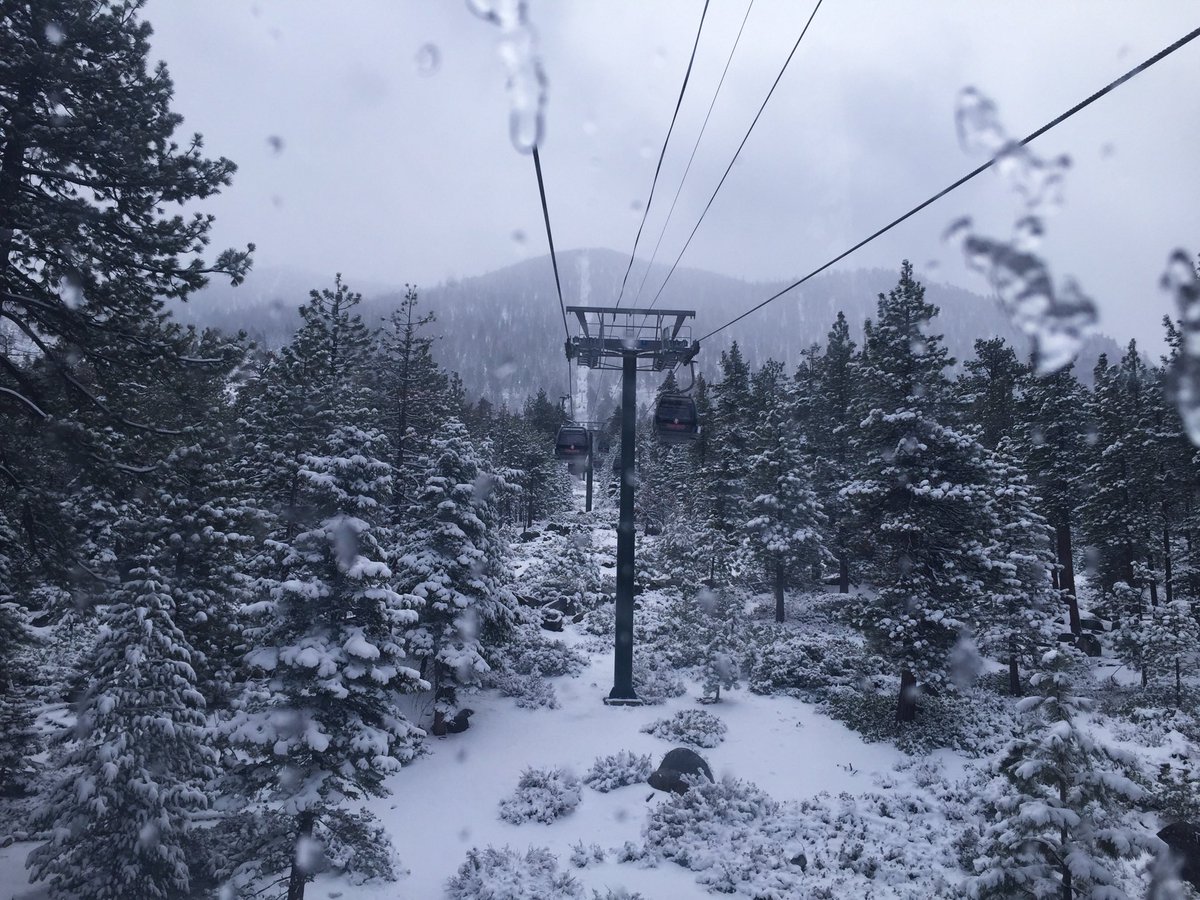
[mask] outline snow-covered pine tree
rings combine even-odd
[[[700,532],[700,550],[703,555],[702,563],[713,581],[719,583],[726,582],[734,566],[741,541],[741,521],[750,436],[748,432],[746,416],[750,405],[750,371],[738,345],[735,341],[730,349],[721,354],[722,379],[709,388],[710,395],[702,477],[697,485],[701,498],[704,527]]]
[[[333,289],[311,290],[308,302],[299,308],[302,324],[290,344],[266,358],[256,376],[239,392],[240,424],[245,443],[241,462],[243,475],[272,521],[272,536],[287,540],[314,522],[312,511],[301,504],[305,480],[301,473],[308,455],[315,454],[337,427],[345,423],[364,427],[378,417],[371,404],[373,336],[356,311],[362,296],[350,290],[338,274]]]
[[[1002,437],[991,461],[993,480],[991,501],[994,523],[990,553],[992,564],[986,575],[986,589],[980,605],[972,614],[976,642],[980,648],[1007,662],[1010,694],[1018,697],[1022,692],[1020,670],[1022,665],[1031,666],[1040,658],[1046,646],[1055,639],[1058,598],[1047,573],[1055,566],[1050,527],[1035,507],[1039,498],[1035,497],[1022,470],[1010,455],[1010,442]]]
[[[392,313],[380,339],[380,353],[383,364],[378,379],[379,400],[376,405],[386,418],[386,428],[396,483],[393,493],[394,521],[401,521],[419,477],[413,464],[427,451],[429,438],[434,434],[444,415],[443,401],[449,391],[449,378],[432,357],[434,339],[427,331],[436,321],[435,313],[417,314],[418,292],[415,286],[407,284],[400,305]]]
[[[1038,695],[1025,698],[1018,705],[1026,720],[1021,733],[1009,746],[999,766],[1004,779],[997,795],[987,798],[996,809],[996,820],[987,828],[985,852],[975,861],[976,874],[969,883],[969,893],[974,898],[1057,897],[1066,900],[1088,897],[1127,900],[1109,861],[1157,849],[1160,843],[1153,835],[1126,824],[1121,816],[1144,792],[1129,776],[1133,759],[1095,739],[1085,715],[1094,704],[1074,691],[1082,676],[1083,659],[1070,647],[1046,652],[1031,682]]]
[[[1166,672],[1173,677],[1176,708],[1182,708],[1182,674],[1185,660],[1193,658],[1200,648],[1200,628],[1192,602],[1184,598],[1177,598],[1152,609],[1152,628],[1147,641],[1147,661],[1156,674]]]
[[[17,598],[18,580],[24,581],[16,556],[21,545],[16,530],[12,528],[0,507],[0,797],[10,797],[24,792],[27,770],[34,743],[32,729],[32,712],[27,694],[29,678],[25,657],[30,638],[27,626],[27,611]]]
[[[124,900],[128,898],[175,898],[188,895],[190,880],[183,841],[193,814],[208,804],[203,787],[212,779],[215,754],[204,739],[204,702],[196,686],[192,649],[174,620],[175,611],[168,580],[153,567],[138,564],[109,598],[95,648],[86,660],[86,689],[75,726],[65,737],[72,743],[63,763],[66,773],[35,816],[35,821],[50,832],[50,839],[30,853],[27,864],[34,880],[46,881],[52,897],[85,900]]]
[[[411,628],[408,635],[414,655],[422,660],[422,672],[435,691],[433,734],[444,734],[446,718],[457,710],[457,687],[473,684],[489,669],[481,642],[486,628],[504,628],[513,620],[515,601],[506,583],[506,550],[496,511],[497,494],[505,488],[498,476],[490,472],[462,422],[451,418],[432,442],[424,484],[416,498],[418,528],[410,537],[410,548],[400,560],[409,589],[422,605],[419,622]]]
[[[1096,428],[1097,446],[1084,476],[1089,488],[1083,495],[1082,520],[1088,543],[1098,551],[1097,580],[1102,590],[1109,590],[1118,581],[1137,587],[1150,587],[1155,601],[1157,585],[1152,577],[1156,511],[1158,498],[1156,455],[1149,415],[1152,409],[1150,376],[1133,341],[1118,365],[1110,366],[1102,354],[1095,369],[1095,383],[1090,411]]]
[[[1042,512],[1054,530],[1057,568],[1052,574],[1052,582],[1064,598],[1070,630],[1078,636],[1081,629],[1074,575],[1074,551],[1084,473],[1088,463],[1090,437],[1087,422],[1087,392],[1075,376],[1070,365],[1046,376],[1038,376],[1029,370],[1018,389],[1020,421],[1014,446],[1015,455],[1021,459],[1037,495],[1042,498]]]
[[[1191,601],[1180,597],[1158,605],[1146,605],[1142,603],[1141,592],[1122,583],[1115,585],[1116,596],[1133,605],[1137,611],[1125,617],[1117,633],[1116,650],[1123,661],[1140,669],[1143,687],[1156,678],[1164,675],[1173,679],[1175,704],[1177,708],[1182,708],[1182,678],[1186,661],[1200,650],[1200,625],[1197,621]]]
[[[850,526],[851,511],[840,489],[849,481],[852,468],[851,437],[858,423],[854,413],[858,391],[859,364],[845,315],[839,312],[828,334],[823,355],[811,357],[811,373],[802,379],[799,370],[797,374],[798,405],[806,409],[802,419],[814,469],[814,486],[819,500],[829,519],[829,546],[838,564],[840,593],[848,593],[851,577],[852,530]]]
[[[387,444],[379,432],[344,424],[328,436],[323,453],[304,457],[298,501],[316,513],[316,524],[287,541],[271,542],[280,562],[277,577],[260,582],[266,597],[246,607],[247,667],[257,675],[227,727],[228,741],[249,756],[241,773],[247,792],[265,789],[267,797],[297,819],[297,854],[290,877],[289,898],[303,897],[303,885],[311,875],[302,852],[324,810],[342,798],[384,795],[383,779],[411,758],[422,732],[399,711],[395,696],[429,687],[409,665],[404,633],[417,621],[419,599],[395,591],[395,579],[385,559],[391,534],[386,525],[392,469],[382,458]]]
[[[824,533],[828,522],[813,488],[814,476],[808,458],[805,438],[795,423],[792,398],[784,390],[781,365],[768,362],[755,376],[756,392],[763,395],[755,410],[760,419],[751,440],[756,453],[749,460],[746,482],[749,489],[744,505],[745,545],[774,586],[776,622],[783,622],[785,617],[785,594],[789,584],[811,584],[828,554]]]
[[[975,356],[964,363],[964,371],[957,380],[955,388],[966,418],[979,427],[982,444],[994,451],[1005,438],[1013,439],[1019,422],[1018,388],[1030,373],[1030,368],[1020,363],[1011,347],[1000,337],[986,339],[977,339],[974,344]]]
[[[863,376],[864,392],[861,425],[854,442],[860,461],[857,478],[843,489],[867,544],[875,548],[870,571],[879,593],[863,602],[859,621],[876,646],[896,663],[901,674],[896,717],[901,722],[915,719],[917,681],[945,684],[949,654],[981,601],[991,561],[989,541],[996,524],[991,504],[993,475],[990,454],[973,435],[939,422],[949,386],[943,371],[951,362],[939,336],[924,331],[938,309],[924,299],[924,288],[914,279],[910,262],[903,262],[898,286],[878,299],[878,317],[868,335]]]

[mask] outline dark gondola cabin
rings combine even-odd
[[[699,425],[695,401],[688,396],[667,394],[660,398],[656,407],[654,421],[658,438],[665,443],[685,443],[695,440],[699,434]]]
[[[557,435],[555,449],[556,458],[567,461],[572,471],[581,471],[586,468],[591,451],[591,440],[589,431],[582,426],[567,425],[560,427]]]

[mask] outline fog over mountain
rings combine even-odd
[[[550,260],[543,255],[489,273],[428,287],[419,286],[421,308],[438,316],[431,332],[440,336],[435,352],[439,362],[461,375],[469,395],[518,405],[542,387],[554,397],[566,392],[567,367],[563,355],[564,337]],[[823,340],[838,311],[844,311],[859,341],[864,320],[874,315],[877,296],[895,286],[898,270],[876,268],[826,272],[703,343],[696,368],[707,376],[717,370],[721,353],[736,339],[752,366],[774,357],[794,368],[806,347]],[[254,271],[240,288],[214,283],[177,311],[182,320],[233,331],[240,328],[269,347],[285,344],[299,321],[297,311],[311,289],[331,286],[334,277],[280,269]],[[693,337],[704,335],[783,288],[788,282],[749,282],[694,268],[679,268],[656,303],[657,308],[694,309]],[[1027,354],[1030,342],[1013,327],[995,299],[935,280],[936,274],[922,274],[929,299],[942,310],[935,324],[956,360],[970,358],[975,339],[1000,335]],[[629,258],[608,249],[579,249],[560,253],[562,288],[567,305],[613,305]],[[404,294],[403,286],[358,281],[351,273],[342,273],[352,289],[363,293],[362,315],[367,324],[382,324]],[[619,378],[580,371],[575,390],[588,395],[592,415],[602,414],[609,404],[595,402],[617,390]],[[667,269],[657,264],[646,279],[640,300],[632,300],[646,270],[639,259],[631,274],[623,306],[649,306]],[[1118,354],[1126,340],[1099,334],[1089,339],[1076,365],[1080,377],[1090,382],[1090,371],[1099,353]],[[658,379],[642,379],[642,390],[652,390]],[[1158,348],[1142,348],[1154,357]]]

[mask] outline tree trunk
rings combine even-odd
[[[1158,605],[1158,600],[1157,579],[1149,579],[1150,598],[1151,606],[1156,608]]]
[[[1019,670],[1019,660],[1015,648],[1010,645],[1008,664],[1009,680],[1009,687],[1010,695],[1016,697],[1022,695],[1022,691]]]
[[[915,720],[916,714],[916,682],[915,675],[906,668],[902,672],[896,712],[896,718],[898,722],[909,722]]]
[[[1074,575],[1072,552],[1072,540],[1070,524],[1056,525],[1056,543],[1058,560],[1060,567],[1059,582],[1060,590],[1064,593],[1068,606],[1070,627],[1071,633],[1078,636],[1081,632],[1081,627]]]
[[[1165,600],[1168,605],[1173,602],[1173,575],[1171,553],[1171,546],[1170,525],[1167,513],[1167,507],[1164,501],[1163,520],[1163,545],[1162,549],[1164,562],[1164,585]]]
[[[302,843],[311,838],[312,834],[315,814],[310,810],[301,813],[298,818],[298,831],[296,844],[294,848],[292,864],[288,887],[287,900],[303,900],[305,892],[305,887],[311,873],[301,867],[299,857]]]
[[[1175,696],[1177,709],[1181,709],[1181,668],[1179,656],[1177,655],[1174,660],[1175,678]]]
[[[782,559],[777,558],[775,562],[775,582],[774,586],[775,602],[775,619],[777,623],[781,623],[785,621],[785,583],[786,575]]]
[[[839,593],[846,594],[849,592],[849,570],[847,553],[843,550],[838,555],[839,577]]]
[[[1061,896],[1062,900],[1073,900],[1073,893],[1072,874],[1065,859],[1059,864],[1062,875],[1062,889]],[[1060,831],[1060,847],[1064,849],[1069,846],[1070,835],[1067,827],[1064,823]],[[1067,785],[1065,780],[1060,780],[1059,785],[1060,801],[1065,809],[1067,801]]]

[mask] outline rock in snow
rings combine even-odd
[[[648,784],[657,790],[683,794],[688,790],[689,785],[684,776],[693,779],[704,776],[710,781],[715,781],[710,768],[706,761],[699,754],[688,748],[677,748],[667,753],[657,770],[648,777]]]

